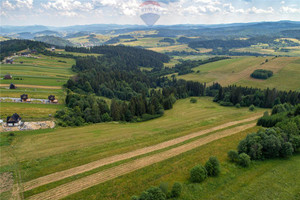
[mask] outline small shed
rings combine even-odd
[[[12,79],[12,76],[9,74],[8,74],[4,76],[4,79]]]
[[[51,51],[55,51],[55,47],[53,45],[51,48]]]
[[[11,82],[9,89],[16,89],[16,86],[12,83]]]
[[[13,127],[14,126],[20,126],[21,124],[21,117],[16,113],[11,116],[8,116],[7,119],[7,126]]]
[[[22,94],[20,97],[22,102],[29,102],[32,100],[30,99],[29,99],[27,94]]]
[[[55,97],[54,95],[52,95],[48,96],[48,98],[49,102],[54,103],[58,103],[58,101]]]

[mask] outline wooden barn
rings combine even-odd
[[[22,122],[21,121],[21,117],[16,113],[14,114],[13,115],[9,117],[8,115],[7,120],[7,126],[11,127],[16,126],[20,126]]]
[[[29,99],[27,94],[23,94],[19,97],[21,98],[21,102],[31,102],[31,99]]]

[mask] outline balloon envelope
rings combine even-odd
[[[146,25],[151,26],[152,26],[158,21],[160,17],[160,13],[161,7],[159,3],[155,1],[148,0],[148,1],[143,2],[140,7],[141,7],[141,12],[142,12],[140,16],[143,21],[144,21]]]
[[[143,14],[140,16],[143,21],[149,26],[153,26],[158,20],[160,17],[160,15],[153,13],[147,13]]]

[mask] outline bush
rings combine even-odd
[[[195,166],[195,167],[191,169],[190,173],[190,177],[191,181],[195,183],[199,183],[203,181],[207,178],[207,172],[205,168],[201,165],[199,165]]]
[[[133,196],[132,195],[131,200],[139,200],[138,196]]]
[[[197,103],[197,99],[195,98],[191,98],[190,101],[190,103]]]
[[[175,198],[180,196],[182,191],[182,185],[180,183],[176,182],[175,182],[172,188],[171,193],[171,197]]]
[[[211,156],[207,162],[206,161],[205,168],[207,172],[208,176],[218,176],[220,172],[220,165],[219,160],[215,157],[212,156],[212,158]]]
[[[235,106],[237,108],[241,108],[241,106],[238,102]]]
[[[168,183],[164,182],[162,182],[159,187],[166,196],[168,193]]]
[[[238,162],[238,158],[239,156],[238,152],[234,150],[230,150],[229,152],[228,150],[228,158],[229,158],[231,162]]]
[[[240,166],[244,167],[248,167],[249,166],[251,162],[250,158],[247,154],[243,153],[242,152],[239,156],[239,161],[238,162]]]
[[[255,106],[253,105],[252,104],[249,108],[249,111],[254,111],[255,110]]]
[[[146,191],[144,191],[138,199],[139,200],[166,200],[166,196],[163,192],[159,187],[151,187]]]
[[[292,144],[290,142],[286,142],[284,143],[283,143],[281,148],[280,155],[282,157],[286,158],[292,156],[292,155],[294,151]]]

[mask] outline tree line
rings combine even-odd
[[[291,105],[295,105],[300,103],[300,93],[296,91],[280,91],[274,88],[272,89],[267,88],[263,90],[258,88],[246,87],[238,86],[234,85],[223,87],[219,85],[215,85],[215,88],[218,88],[218,94],[215,96],[214,101],[219,103],[222,105],[233,106],[238,104],[241,106],[247,107],[251,105],[264,108],[271,108],[275,105],[282,103],[290,103]]]

